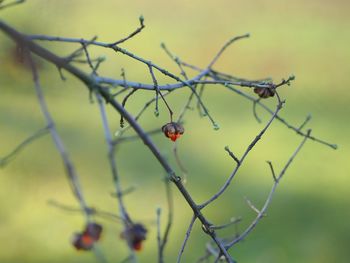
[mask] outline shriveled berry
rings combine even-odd
[[[172,141],[176,141],[184,132],[184,129],[182,125],[178,123],[174,122],[172,122],[165,124],[162,128],[162,130],[164,134],[168,139],[169,137]]]

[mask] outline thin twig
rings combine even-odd
[[[48,133],[49,131],[49,127],[45,127],[35,132],[34,134],[27,138],[18,145],[8,154],[0,159],[0,166],[1,168],[4,167],[10,162],[27,146],[36,140],[42,137]]]
[[[88,213],[88,207],[84,198],[82,194],[80,183],[74,167],[66,151],[62,141],[56,129],[55,124],[48,110],[47,104],[46,104],[42,90],[39,82],[39,78],[36,66],[31,58],[31,56],[28,51],[27,57],[30,63],[31,68],[36,92],[41,110],[44,116],[46,121],[53,140],[57,149],[60,154],[64,164],[73,192],[78,200],[80,204],[82,209],[85,213],[88,221],[91,219]]]
[[[233,158],[236,163],[239,164],[240,162],[240,161],[229,148],[228,146],[225,146],[224,150],[227,151],[231,158]]]
[[[261,123],[262,122],[257,113],[256,108],[257,102],[261,101],[260,100],[260,98],[256,100],[253,102],[253,115],[257,121],[259,123]]]
[[[60,154],[64,164],[66,171],[72,190],[76,197],[84,213],[87,224],[92,221],[91,216],[89,212],[89,207],[86,202],[82,192],[78,176],[75,170],[75,168],[66,151],[62,141],[56,129],[55,124],[48,109],[42,90],[39,80],[39,77],[36,66],[33,61],[31,55],[27,49],[26,53],[29,62],[32,73],[33,79],[38,100],[40,108],[44,116],[50,131],[53,140],[57,149]],[[107,261],[105,257],[98,247],[94,245],[92,249],[96,258],[101,262],[105,263]]]
[[[309,115],[307,115],[306,119],[304,121],[300,126],[298,129],[301,130],[304,128],[311,119],[312,117],[310,113]]]
[[[173,55],[171,51],[166,47],[165,43],[161,43],[161,47],[170,58],[171,59],[176,63],[180,70],[180,73],[187,81],[188,79],[187,75],[182,65],[182,63],[179,57]]]
[[[242,221],[242,218],[238,217],[240,218],[231,218],[229,223],[228,223],[221,225],[216,226],[212,225],[211,228],[214,229],[218,230],[220,229],[224,229],[230,226],[235,225],[236,225]]]
[[[144,23],[144,17],[142,16],[139,17],[140,26],[136,30],[126,37],[113,43],[108,44],[112,47],[120,44],[130,39],[139,33],[143,30],[145,26]]]
[[[122,102],[122,106],[125,107],[126,103],[130,96],[131,96],[138,90],[134,89],[130,91],[124,98]],[[123,128],[124,126],[124,120],[123,116],[121,116],[120,121],[120,127]]]
[[[173,221],[174,213],[174,206],[173,197],[171,189],[170,181],[168,177],[165,178],[165,179],[166,201],[167,199],[167,210],[168,210],[166,227],[163,235],[160,247],[160,258],[163,258],[166,245],[168,241],[169,236]]]
[[[128,229],[128,226],[133,222],[128,214],[123,201],[123,194],[121,186],[115,158],[115,151],[113,142],[112,137],[109,126],[106,112],[103,101],[100,94],[96,93],[96,95],[99,106],[105,137],[108,149],[108,157],[109,161],[117,197],[119,208],[119,212],[122,218],[124,229]],[[126,237],[131,258],[135,263],[137,260],[129,237]]]
[[[192,217],[189,225],[186,232],[185,237],[181,246],[177,259],[177,263],[180,263],[183,253],[188,241],[194,224],[196,219],[196,217],[194,214]]]
[[[226,49],[228,47],[236,41],[244,38],[248,38],[250,35],[248,34],[243,35],[234,37],[224,44],[224,45],[219,51],[212,61],[211,61],[207,67],[208,68],[212,68],[212,67],[217,61],[222,54]]]
[[[265,214],[268,207],[272,200],[272,198],[279,183],[281,178],[282,178],[288,168],[302,148],[307,140],[310,138],[308,136],[309,136],[311,132],[311,130],[308,130],[307,134],[299,145],[285,165],[277,178],[277,180],[275,180],[273,185],[267,198],[262,208],[259,212],[257,216],[254,220],[247,228],[243,233],[233,240],[226,245],[227,250],[228,249],[232,247],[232,246],[241,241],[253,230],[264,215]]]
[[[276,177],[274,169],[271,161],[267,161],[268,164],[270,168],[272,176],[275,182],[277,181],[277,177]]]
[[[302,132],[299,128],[292,125],[283,118],[278,115],[276,115],[276,119],[282,123],[288,128],[294,131],[299,135],[304,137],[307,136],[307,133]],[[256,101],[256,97],[254,97],[243,92],[235,88],[231,85],[225,85],[225,87],[234,92],[253,102]],[[333,144],[317,138],[313,136],[309,135],[311,136],[307,137],[311,140],[327,146],[333,148],[331,149],[336,149],[338,148],[337,144]],[[263,108],[265,110],[272,115],[274,114],[274,111],[270,109],[270,108],[263,103],[257,100],[256,104]]]
[[[149,71],[152,78],[153,83],[155,91],[156,91],[156,96],[155,100],[156,104],[155,109],[155,115],[157,116],[159,115],[158,102],[158,95],[160,95],[167,108],[169,112],[170,118],[170,122],[174,121],[173,120],[173,112],[161,92],[160,92],[158,83],[154,73],[153,70],[152,66],[148,65]]]
[[[265,126],[253,140],[249,145],[241,158],[237,164],[237,165],[231,174],[227,179],[219,191],[210,198],[207,201],[200,205],[200,208],[203,208],[215,200],[224,193],[224,192],[230,184],[233,179],[237,173],[242,164],[246,157],[256,144],[259,141],[266,131],[270,126],[276,117],[278,113],[282,107],[282,102],[279,101],[275,111],[271,118],[270,119]]]
[[[260,212],[252,202],[246,197],[245,198],[245,199],[248,205],[252,210],[258,214],[260,213]]]
[[[161,212],[161,208],[157,208],[156,210],[157,222],[157,235],[158,253],[158,262],[160,263],[164,263],[163,255],[161,247],[161,242],[162,244],[161,237],[161,229],[160,222]]]
[[[94,208],[90,207],[88,210],[89,214],[96,216],[112,219],[113,221],[118,220],[118,221],[122,221],[122,218],[119,216],[115,214],[109,212]],[[83,211],[79,208],[74,207],[69,205],[63,204],[55,200],[51,200],[53,199],[47,201],[48,206],[49,205],[68,212],[81,212]]]

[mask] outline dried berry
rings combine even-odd
[[[170,138],[173,141],[175,141],[184,133],[184,129],[182,125],[178,123],[173,122],[169,122],[171,123],[168,123],[162,127],[162,130],[166,137]]]
[[[273,97],[275,94],[275,90],[271,88],[254,88],[254,92],[259,95],[260,98],[264,98]]]
[[[96,241],[98,241],[100,238],[102,231],[102,226],[96,223],[89,223],[86,227],[84,233],[88,235]]]
[[[96,223],[89,223],[85,228],[85,230],[81,233],[75,233],[72,242],[73,246],[78,250],[91,250],[93,246],[93,244],[99,240],[102,232],[102,226]]]
[[[121,238],[127,240],[130,245],[134,250],[139,251],[142,249],[142,242],[146,239],[147,229],[141,224],[132,224],[126,228],[121,234]]]
[[[75,233],[72,243],[74,247],[78,250],[91,250],[95,241],[89,236],[85,234],[77,233]]]

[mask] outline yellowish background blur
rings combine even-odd
[[[97,34],[101,41],[112,42],[125,36],[138,26],[138,17],[142,14],[145,18],[146,30],[122,46],[178,74],[178,69],[159,47],[163,41],[174,53],[187,62],[204,67],[225,41],[233,36],[249,32],[252,38],[235,43],[222,57],[215,68],[222,71],[247,78],[272,77],[277,81],[294,73],[296,78],[291,87],[284,87],[281,92],[286,104],[281,114],[297,127],[310,112],[314,116],[310,125],[315,136],[340,145],[336,151],[312,141],[308,142],[281,182],[268,213],[251,235],[230,252],[238,262],[273,262],[294,263],[349,262],[350,252],[349,140],[350,28],[350,2],[342,0],[328,1],[324,0],[212,1],[170,1],[150,0],[146,1],[32,0],[21,6],[1,11],[1,18],[19,30],[27,33],[90,38]],[[53,199],[66,204],[78,206],[68,186],[60,158],[48,135],[26,149],[0,173],[0,262],[96,262],[92,254],[76,252],[69,243],[72,233],[83,228],[84,219],[80,213],[68,213],[48,205],[46,201]],[[239,156],[262,127],[253,117],[251,103],[219,86],[207,87],[203,100],[222,129],[214,132],[207,118],[200,118],[195,111],[188,113],[185,124],[186,132],[178,144],[182,160],[189,172],[187,186],[196,201],[202,202],[218,189],[235,166],[223,149],[226,144]],[[106,149],[97,105],[89,103],[87,90],[66,72],[67,82],[62,82],[54,66],[42,61],[40,71],[45,94],[56,123],[79,173],[87,200],[93,207],[117,213],[117,201],[109,194],[114,191],[106,156]],[[215,223],[220,224],[235,216],[244,217],[238,230],[243,231],[255,215],[244,202],[245,195],[260,208],[272,184],[272,179],[265,161],[270,159],[278,172],[302,138],[276,121],[248,159],[227,193],[216,203],[203,211]],[[4,156],[22,140],[45,125],[38,107],[30,74],[10,59],[14,46],[1,32],[0,40],[0,156]],[[124,188],[135,186],[137,190],[125,198],[133,219],[147,223],[149,234],[144,250],[139,254],[140,262],[155,262],[157,253],[155,220],[157,207],[162,207],[165,221],[166,210],[161,167],[140,141],[122,145],[118,153],[118,163]],[[147,68],[124,57],[103,49],[92,48],[93,56],[106,55],[109,60],[102,65],[100,74],[120,78],[120,70],[124,66],[128,79],[152,83]],[[191,215],[191,211],[174,188],[175,204],[175,220],[166,252],[166,262],[174,262]],[[105,227],[101,248],[111,262],[119,262],[128,255],[125,245],[118,237],[122,228],[119,223],[98,219]],[[185,252],[183,262],[194,262],[203,254],[207,239],[197,224]],[[160,118],[154,117],[152,108],[140,123],[147,129],[161,127],[168,119],[167,111],[162,105]],[[126,105],[135,114],[154,93],[139,92]],[[184,89],[173,94],[168,100],[177,115],[190,92]],[[172,144],[160,134],[153,138],[176,168],[172,152]],[[47,47],[62,55],[67,55],[78,46],[67,44],[42,43]],[[114,131],[118,128],[119,116],[110,110],[110,120]],[[224,236],[234,233],[234,227],[219,233]],[[259,110],[262,120],[267,121],[268,115]],[[172,81],[159,76],[160,82]]]

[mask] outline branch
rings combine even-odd
[[[244,38],[248,38],[250,36],[249,34],[245,34],[245,35],[235,37],[231,39],[220,49],[218,53],[214,58],[209,64],[207,68],[212,68],[212,67],[217,61],[222,54],[226,49],[228,47],[236,41]]]
[[[263,103],[259,101],[256,101],[256,98],[245,93],[235,88],[230,85],[226,85],[225,87],[234,92],[253,102],[254,102],[265,110],[272,115],[274,114],[273,110],[272,110],[267,106]],[[307,136],[307,133],[302,132],[299,127],[296,127],[290,124],[283,118],[278,115],[276,115],[276,119],[280,121],[282,123],[288,128],[294,131],[299,135],[303,137]],[[331,149],[336,149],[338,148],[337,144],[333,144],[317,138],[311,135],[307,137],[309,138],[311,140],[327,146],[333,148]]]
[[[234,177],[237,173],[243,162],[249,153],[264,134],[266,131],[270,126],[276,117],[279,111],[280,111],[282,107],[282,103],[279,99],[276,109],[274,113],[263,129],[260,132],[253,140],[249,145],[241,158],[241,159],[238,160],[237,165],[233,171],[224,184],[217,193],[213,195],[210,199],[200,205],[201,209],[205,207],[222,195],[226,189],[227,189]]]
[[[124,227],[124,230],[128,229],[129,225],[132,224],[132,220],[128,214],[123,201],[123,192],[120,183],[120,179],[118,173],[115,157],[115,151],[111,133],[109,127],[107,116],[103,102],[100,94],[96,93],[96,95],[99,106],[103,127],[106,141],[108,148],[108,157],[109,161],[116,192],[119,208],[120,213]],[[136,263],[136,257],[134,251],[130,242],[130,238],[126,237],[126,242],[127,240],[130,256],[130,258]]]
[[[110,47],[112,47],[120,44],[130,39],[142,31],[143,28],[145,27],[144,22],[144,17],[141,15],[139,18],[140,25],[141,26],[136,29],[136,30],[126,37],[113,43],[109,44]]]
[[[308,130],[307,134],[308,136],[305,136],[302,141],[289,159],[280,173],[276,180],[274,180],[274,183],[270,192],[262,208],[258,213],[257,217],[254,220],[247,228],[244,232],[232,241],[227,244],[226,246],[227,250],[237,243],[243,240],[256,226],[265,214],[267,209],[271,202],[276,189],[281,179],[290,165],[293,161],[304,145],[305,143],[309,138],[308,135],[309,136],[312,130]]]
[[[181,246],[181,248],[178,255],[177,259],[177,263],[180,263],[181,259],[182,256],[185,248],[187,244],[187,242],[189,238],[194,224],[196,219],[196,216],[194,215],[191,220],[186,232],[184,240]]]
[[[167,244],[170,232],[171,227],[172,227],[173,220],[174,214],[173,216],[174,210],[173,195],[172,195],[170,182],[168,178],[165,178],[165,185],[167,204],[168,209],[167,222],[166,226],[160,245],[160,258],[163,258],[163,256],[166,244]]]
[[[205,233],[209,235],[215,244],[218,246],[220,253],[224,255],[228,263],[232,263],[233,261],[230,255],[229,255],[220,239],[216,236],[216,232],[210,229],[210,224],[202,213],[190,194],[181,182],[181,178],[177,176],[167,161],[162,155],[149,136],[135,120],[131,114],[124,109],[124,107],[116,101],[104,87],[100,86],[98,82],[93,78],[77,68],[65,62],[66,61],[44,48],[36,44],[27,37],[18,32],[4,23],[0,21],[0,27],[3,31],[17,42],[27,47],[32,52],[52,63],[63,68],[75,76],[83,82],[89,90],[93,90],[101,95],[104,99],[108,103],[125,118],[156,158],[161,165],[165,170],[169,178],[176,186],[181,194],[193,211],[197,218],[201,221],[203,228],[207,230]],[[157,66],[148,61],[146,65],[151,65],[156,68]],[[138,60],[140,58],[132,57]]]
[[[0,159],[0,168],[2,168],[4,167],[15,158],[17,154],[18,154],[27,146],[36,140],[42,137],[48,133],[49,129],[49,127],[45,127],[35,132],[34,134],[27,138],[13,149],[12,152],[1,158]]]
[[[86,222],[88,224],[92,222],[90,213],[89,212],[89,208],[86,202],[82,192],[78,176],[75,170],[75,168],[66,151],[62,141],[56,129],[55,124],[48,110],[41,87],[39,80],[39,77],[36,66],[33,61],[31,55],[28,50],[25,50],[29,63],[31,69],[36,92],[38,99],[39,105],[44,116],[50,131],[52,138],[59,153],[61,155],[72,190],[80,204],[82,210],[84,211]],[[98,260],[103,263],[107,262],[104,256],[95,244],[94,244],[92,248],[95,255]]]

